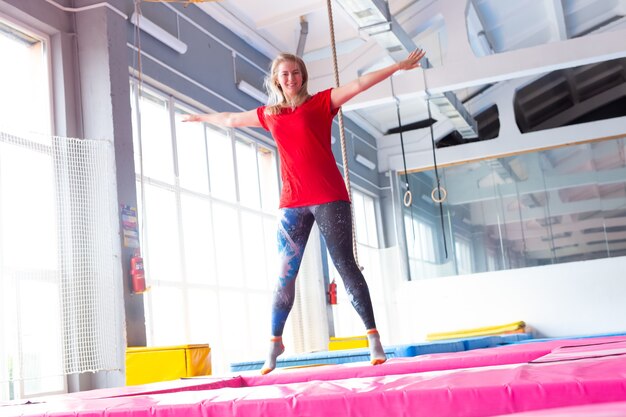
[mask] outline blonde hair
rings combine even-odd
[[[304,61],[298,56],[288,53],[281,53],[272,61],[270,73],[265,79],[264,84],[268,94],[268,103],[265,109],[265,113],[269,115],[275,115],[280,113],[282,107],[288,106],[294,108],[305,102],[309,98],[308,87],[308,72]],[[294,62],[299,66],[302,77],[302,86],[295,99],[291,102],[287,100],[280,86],[278,78],[278,68],[280,64],[287,61]]]

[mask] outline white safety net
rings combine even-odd
[[[23,396],[39,392],[53,392],[62,375],[92,371],[121,369],[118,356],[123,325],[119,233],[113,145],[110,141],[38,136],[21,137],[0,132],[0,398]]]

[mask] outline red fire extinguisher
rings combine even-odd
[[[142,293],[146,290],[145,279],[145,274],[143,260],[141,256],[138,248],[131,259],[130,266],[130,270],[132,286],[133,293]]]
[[[337,283],[336,285],[334,278],[333,280],[329,285],[328,289],[329,303],[331,305],[336,305],[337,303]]]

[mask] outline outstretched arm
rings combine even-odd
[[[204,114],[192,114],[184,116],[182,122],[204,122],[223,127],[261,127],[256,110],[257,109],[243,112],[227,112]]]
[[[333,88],[331,92],[331,102],[333,109],[338,108],[353,97],[389,77],[399,70],[408,70],[413,69],[419,66],[419,61],[425,56],[425,50],[417,49],[412,52],[403,60],[373,72],[365,74],[354,80],[340,87]]]

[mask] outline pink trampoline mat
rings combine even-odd
[[[572,345],[559,347],[554,349],[550,353],[533,360],[532,363],[544,363],[562,361],[568,361],[588,358],[591,357],[601,357],[626,355],[626,341],[612,341],[600,343],[596,342],[577,346]]]
[[[588,340],[561,340],[558,345],[542,342],[543,355],[535,344],[515,345],[489,349],[451,354],[439,354],[422,357],[394,359],[381,366],[359,365],[335,365],[277,372],[266,376],[241,376],[219,379],[212,378],[183,380],[170,384],[152,384],[141,387],[129,387],[60,396],[35,404],[0,407],[0,416],[171,416],[306,416],[310,417],[353,416],[491,416],[568,406],[626,401],[626,355],[617,352],[626,342],[626,337],[595,340],[592,346]],[[554,350],[556,355],[565,346],[579,346],[576,357],[541,363],[494,363],[503,360],[528,358],[522,352],[534,352],[534,359],[550,354]],[[427,368],[430,361],[445,369],[415,371]],[[485,364],[471,367],[466,366],[471,357],[474,364]],[[608,355],[598,355],[610,349],[614,352]]]
[[[507,417],[626,417],[626,401],[622,401],[618,402],[614,402],[597,404],[567,407],[561,407],[520,413],[508,414]]]

